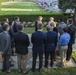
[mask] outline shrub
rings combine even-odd
[[[63,14],[65,13],[61,13],[59,14],[54,14],[42,15],[0,15],[0,21],[4,20],[2,19],[6,17],[9,18],[10,21],[12,21],[15,16],[21,17],[20,18],[21,21],[27,21],[25,22],[29,21],[32,22],[37,20],[38,16],[42,16],[43,17],[43,21],[47,22],[47,20],[48,22],[50,17],[54,17],[56,22],[57,20],[58,22],[59,18],[63,17],[61,18],[66,18],[68,17]]]

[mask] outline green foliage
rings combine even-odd
[[[76,52],[75,50],[72,54],[73,59],[74,57],[75,63],[76,61]]]
[[[49,69],[45,69],[41,72],[36,71],[35,73],[34,73],[30,71],[27,72],[29,73],[23,74],[24,73],[19,73],[19,72],[15,70],[8,74],[5,72],[1,72],[0,70],[0,75],[76,75],[76,68],[51,68]]]
[[[76,0],[59,0],[59,8],[65,10],[69,8],[70,9],[76,9]]]
[[[2,21],[4,17],[10,18],[9,19],[11,22],[13,19],[13,17],[18,16],[20,17],[21,21],[36,21],[39,15],[40,17],[40,15],[43,16],[43,21],[48,21],[49,20],[49,16],[50,18],[51,16],[55,18],[55,19],[57,22],[60,17],[67,18],[67,16],[64,16],[64,13],[61,13],[57,12],[59,13],[55,12],[48,12],[41,8],[36,5],[36,3],[32,2],[17,2],[19,3],[15,2],[17,3],[13,2],[9,2],[11,3],[6,3],[2,4],[2,7],[0,13],[0,21]],[[15,9],[15,10],[14,11],[14,9]],[[24,10],[25,10],[25,11],[24,12]],[[30,12],[30,10],[31,10],[31,11]]]
[[[56,21],[60,20],[58,19],[62,17],[64,18],[68,18],[67,17],[66,15],[65,17],[63,13],[59,14],[58,14],[54,13],[56,14],[52,14],[46,15],[47,14],[43,15],[39,14],[39,15],[30,15],[32,14],[28,15],[20,15],[22,14],[18,15],[0,15],[0,21],[4,20],[2,19],[6,17],[9,18],[10,21],[12,21],[15,16],[16,16],[20,17],[21,21],[31,21],[32,22],[37,20],[38,16],[40,16],[40,15],[43,16],[43,21],[46,21],[44,22],[49,21],[49,19],[51,16],[55,18],[55,22]]]

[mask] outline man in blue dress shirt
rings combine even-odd
[[[60,49],[59,48],[59,52],[61,59],[61,61],[59,66],[62,67],[64,67],[66,63],[65,64],[66,60],[66,55],[68,48],[68,44],[70,40],[70,36],[67,32],[67,28],[63,28],[63,34],[62,34],[58,43],[58,45]]]

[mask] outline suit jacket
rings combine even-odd
[[[14,32],[13,31],[13,27],[10,27],[9,34],[11,38],[11,48],[15,47],[14,46],[14,40],[13,36]]]
[[[29,44],[29,40],[28,35],[20,31],[14,34],[14,39],[16,51],[16,53],[21,54],[27,54],[28,52],[28,47],[30,43]]]
[[[46,33],[47,41],[46,48],[46,52],[54,51],[57,45],[57,33],[53,31],[49,31]]]
[[[35,24],[35,31],[39,30],[38,29],[37,26],[39,23],[43,23],[39,21],[36,21]]]
[[[11,54],[12,53],[11,46],[11,42],[10,35],[8,33],[4,32],[3,32],[1,33],[0,34],[0,50],[5,54]]]
[[[18,26],[17,22],[14,22],[13,29],[14,33],[18,32]]]
[[[1,26],[0,27],[0,33],[4,31],[3,30]]]
[[[37,28],[38,22],[36,20],[35,25],[35,31],[39,30]]]
[[[74,44],[75,42],[75,35],[76,27],[74,25],[70,25],[69,27],[68,25],[68,33],[70,34],[71,38],[69,44]]]
[[[32,34],[31,41],[33,45],[33,49],[32,47],[33,52],[40,52],[38,53],[42,52],[42,54],[45,50],[46,40],[46,35],[41,31],[37,31],[33,33]]]

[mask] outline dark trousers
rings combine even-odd
[[[45,52],[45,67],[48,67],[48,63],[49,57],[50,55],[50,61],[51,59],[50,65],[52,68],[54,61],[54,59],[55,51],[50,51],[52,52]]]
[[[10,55],[6,54],[8,55],[4,55],[3,58],[3,70],[9,70],[11,63],[10,59]]]
[[[43,61],[43,53],[33,52],[33,57],[32,68],[33,72],[35,70],[37,57],[39,56],[39,71],[42,67]]]
[[[74,44],[68,44],[67,56],[67,58],[65,59],[70,60],[72,53],[72,45]]]

